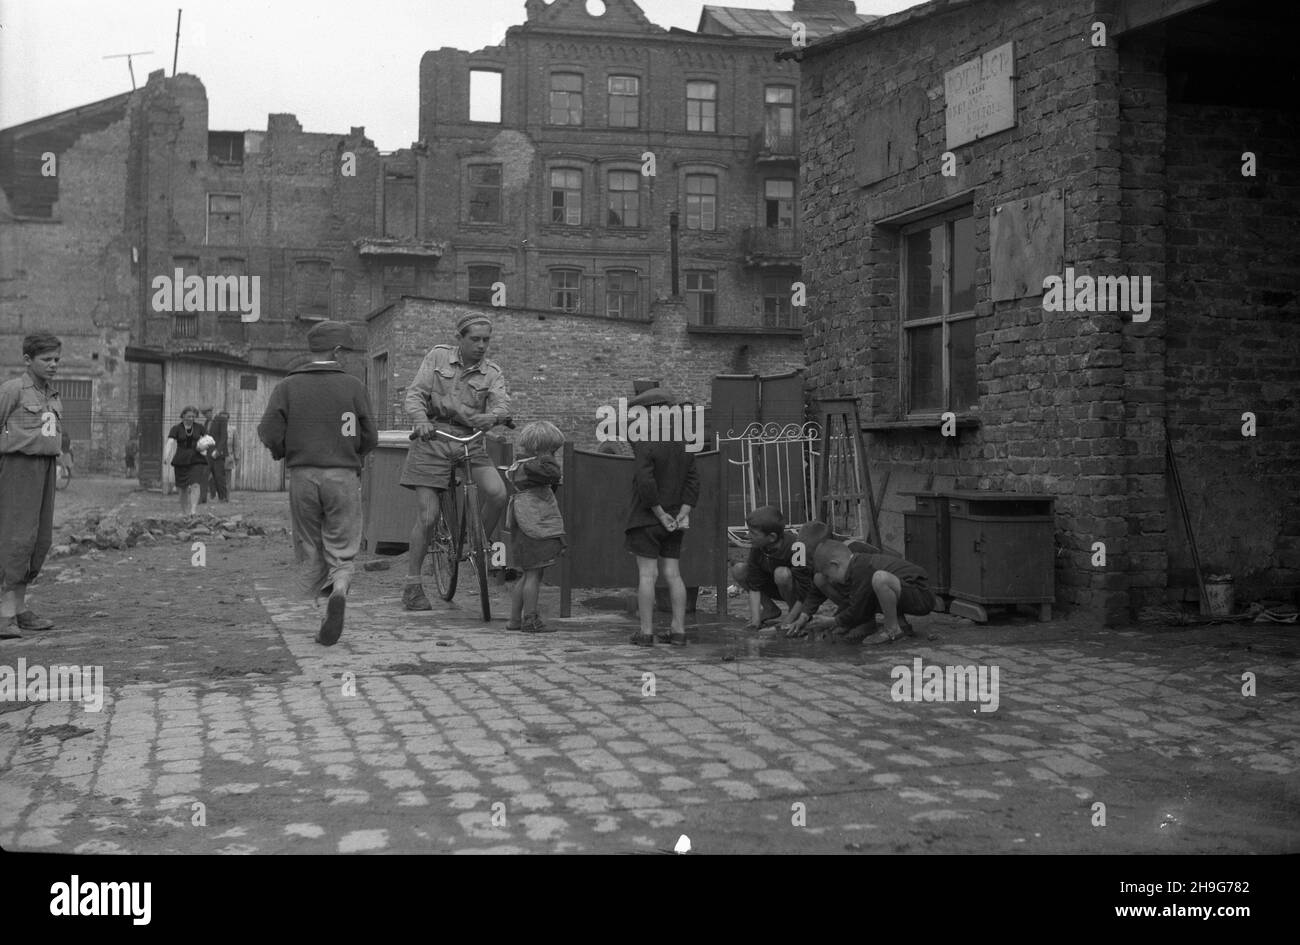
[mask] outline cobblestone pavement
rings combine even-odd
[[[421,615],[400,610],[398,569],[359,576],[341,643],[329,650],[312,641],[320,611],[286,596],[288,552],[282,541],[250,540],[217,548],[201,576],[174,549],[150,548],[67,562],[41,596],[65,629],[0,644],[0,663],[104,665],[103,711],[68,702],[0,702],[0,844],[10,850],[101,852],[650,852],[669,849],[685,833],[697,852],[1300,852],[1299,655],[1294,627],[1248,625],[1162,633],[1098,631],[1060,622],[981,628],[942,614],[916,620],[919,638],[879,650],[780,641],[739,631],[739,622],[701,614],[687,649],[631,647],[629,618],[587,609],[540,637],[480,624],[474,598]],[[980,711],[978,702],[895,702],[893,669],[974,664],[999,670],[997,711]],[[1242,695],[1242,673],[1254,673],[1255,696]],[[555,615],[555,591],[547,589],[543,613]]]

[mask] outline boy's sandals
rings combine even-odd
[[[881,628],[880,630],[862,640],[865,645],[880,645],[892,643],[904,638],[905,634],[901,628],[892,631],[887,628]]]
[[[660,632],[654,636],[658,642],[678,646],[687,646],[687,636],[685,632],[678,633],[664,632]]]
[[[526,633],[546,633],[553,632],[554,628],[550,627],[543,623],[539,616],[535,614],[524,615],[521,630]]]
[[[781,618],[783,614],[780,608],[773,603],[769,603],[769,605],[762,610],[759,620],[759,624],[760,628],[764,625],[773,621]]]
[[[645,634],[637,633],[632,636],[629,642],[634,645],[641,646],[653,646],[656,638],[651,634]]]

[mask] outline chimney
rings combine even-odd
[[[837,13],[851,15],[856,15],[856,9],[853,0],[794,0],[793,13]]]

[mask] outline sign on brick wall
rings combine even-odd
[[[1014,69],[1014,43],[1008,42],[945,73],[946,147],[951,149],[1015,126],[1016,122],[1013,79]]]
[[[919,162],[917,124],[926,114],[928,99],[922,89],[915,88],[862,113],[855,135],[856,182],[862,187],[916,166]]]
[[[1063,264],[1064,230],[1064,207],[1062,191],[1056,190],[1044,194],[1005,203],[994,207],[990,215],[991,300],[998,301],[1042,295],[1043,281],[1046,276],[1061,273]]]

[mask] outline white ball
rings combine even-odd
[[[216,444],[215,439],[211,436],[206,434],[197,441],[197,449],[201,452],[205,453],[212,449]]]

